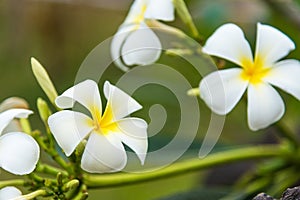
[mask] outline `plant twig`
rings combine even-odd
[[[60,173],[65,176],[68,176],[68,173],[65,171],[61,169],[57,168],[54,167],[46,164],[43,164],[39,163],[36,168],[37,173],[38,172],[41,172],[49,174],[56,176],[59,172]]]
[[[238,148],[233,150],[229,150],[222,152],[212,154],[203,159],[191,159],[183,162],[175,163],[163,169],[137,174],[121,174],[99,175],[95,175],[83,174],[83,181],[87,186],[91,188],[108,187],[113,187],[150,181],[191,172],[216,166],[240,161],[245,160],[262,158],[271,157],[278,157],[286,155],[286,150],[280,145],[267,145],[263,146],[258,146]]]
[[[2,188],[8,186],[23,186],[27,184],[28,182],[26,180],[22,179],[14,179],[12,180],[0,181],[0,188]]]

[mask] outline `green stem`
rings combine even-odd
[[[75,200],[86,200],[88,198],[87,187],[85,184],[82,184],[77,195],[72,199]]]
[[[15,180],[0,181],[0,188],[2,188],[8,186],[23,186],[27,184],[27,181],[23,179],[13,179]]]
[[[219,165],[245,160],[271,157],[286,156],[286,150],[280,145],[265,145],[263,146],[258,146],[238,148],[233,150],[229,150],[212,154],[203,159],[192,159],[185,161],[173,164],[163,169],[159,170],[154,170],[150,172],[143,173],[137,174],[121,174],[99,175],[95,175],[83,174],[83,180],[86,185],[91,188],[96,187],[109,187],[126,185],[149,181],[182,174],[191,172],[212,167]]]
[[[52,158],[55,161],[64,169],[69,173],[71,174],[73,173],[72,169],[68,163],[60,156],[54,148],[49,148],[45,142],[44,139],[38,131],[34,131],[33,133],[34,137],[42,149],[44,149],[46,153],[48,153]]]
[[[61,169],[57,168],[54,167],[46,164],[43,164],[39,163],[36,168],[36,169],[37,172],[41,172],[52,175],[56,176],[58,173],[62,173],[62,175],[67,176],[68,176],[68,173],[65,171]]]
[[[196,39],[201,41],[202,39],[194,23],[192,18],[184,1],[185,0],[173,0],[173,3],[179,16],[181,19],[186,25],[190,30],[193,37]]]
[[[70,181],[65,184],[64,185],[62,189],[64,191],[68,191],[74,189],[76,189],[80,184],[79,180],[75,179],[74,179]]]

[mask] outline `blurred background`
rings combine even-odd
[[[17,96],[27,100],[31,109],[36,111],[36,99],[40,97],[47,98],[38,85],[31,71],[30,57],[35,57],[44,65],[52,79],[59,93],[73,85],[75,76],[81,64],[90,51],[100,43],[113,35],[123,21],[132,2],[127,0],[0,0],[0,103],[8,97]],[[266,23],[278,28],[292,38],[298,48],[300,44],[300,13],[298,9],[300,1],[254,0],[250,1],[238,0],[188,0],[186,1],[200,34],[206,39],[219,26],[228,22],[236,23],[244,30],[246,37],[254,48],[257,22]],[[227,166],[158,181],[124,187],[92,191],[90,199],[150,199],[197,199],[202,195],[206,196],[210,193],[212,199],[216,199],[228,191],[239,175],[252,167],[256,163],[250,162]],[[248,128],[246,120],[246,102],[240,102],[235,110],[228,115],[223,132],[217,146],[220,149],[232,148],[237,145],[277,142],[274,136],[275,130],[271,127],[263,131],[251,132]],[[167,142],[172,138],[176,128],[178,106],[172,94],[154,86],[148,86],[134,95],[144,106],[146,111],[137,114],[149,120],[147,113],[149,106],[160,102],[164,105],[170,118],[161,131],[151,138],[150,148],[155,149]],[[286,113],[282,120],[290,129],[299,130],[299,102],[281,91],[286,104]],[[203,102],[199,100],[201,115],[200,127],[195,142],[191,145],[188,156],[196,157],[210,117],[210,112]],[[164,54],[158,62],[166,62],[183,73],[190,77],[189,82],[194,87],[198,86],[201,76],[193,74],[188,63]],[[106,78],[113,83],[124,74],[112,64],[107,71]],[[175,21],[167,24],[178,27],[188,33],[188,29],[184,25],[178,16]],[[33,128],[43,128],[37,115],[30,118]],[[300,59],[300,48],[288,54],[288,58]],[[0,179],[7,178],[2,173]],[[232,64],[226,63],[226,67]]]

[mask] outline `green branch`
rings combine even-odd
[[[83,174],[83,181],[87,186],[91,188],[102,187],[111,187],[132,184],[165,178],[168,177],[187,173],[203,169],[205,169],[228,163],[238,162],[239,161],[253,159],[272,157],[276,157],[285,156],[288,151],[281,145],[267,145],[261,146],[246,147],[229,150],[212,154],[203,159],[192,159],[181,162],[175,163],[163,169],[137,174],[117,174],[101,175],[97,175]]]
[[[7,186],[23,186],[27,184],[27,181],[23,179],[16,179],[12,180],[0,181],[0,189]]]
[[[184,1],[185,0],[173,0],[173,3],[179,16],[184,23],[190,30],[191,33],[194,38],[201,41],[202,39],[194,23],[191,15]]]
[[[57,176],[58,173],[60,173],[65,176],[68,176],[68,173],[65,171],[61,169],[45,164],[43,164],[39,163],[36,168],[37,173],[38,172],[42,172],[47,174],[51,174],[52,175]]]
[[[55,161],[64,169],[69,173],[72,174],[73,172],[71,167],[69,163],[68,163],[59,155],[55,149],[51,147],[49,148],[47,144],[45,143],[44,138],[40,133],[40,132],[36,130],[37,131],[33,131],[32,134],[35,139],[43,150],[51,156],[54,161]]]

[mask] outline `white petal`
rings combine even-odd
[[[202,50],[204,53],[226,59],[239,65],[242,66],[242,61],[246,59],[252,62],[253,58],[250,46],[244,35],[242,30],[237,26],[233,24],[225,24],[218,28],[208,39]]]
[[[120,119],[136,111],[141,109],[142,107],[137,101],[121,90],[115,86],[110,84],[107,80],[104,84],[104,94],[107,100],[108,100],[105,112],[104,113],[103,118],[108,116],[104,116],[106,115],[111,115],[110,118],[112,117],[113,118],[106,121],[115,121]]]
[[[152,0],[150,1],[149,1],[145,14],[145,18],[149,19],[153,19],[167,21],[173,21],[174,19],[174,6],[172,0]]]
[[[126,118],[116,122],[117,128],[118,126],[118,131],[114,133],[118,137],[122,140],[121,141],[131,148],[137,155],[139,158],[142,164],[144,164],[145,159],[148,147],[147,132],[147,124],[144,120],[137,118]]]
[[[65,91],[64,93],[56,98],[55,102],[57,106],[63,109],[69,108],[73,107],[75,101],[79,102],[81,104],[86,107],[89,111],[93,112],[96,108],[101,114],[101,100],[97,83],[95,81],[91,80],[86,80],[82,82],[81,82]]]
[[[49,117],[48,122],[51,131],[60,147],[62,148],[67,156],[71,155],[72,153],[80,142],[94,129],[93,124],[93,120],[91,119],[87,116],[81,113],[77,112],[70,111],[64,110],[66,111],[61,111],[54,114]]]
[[[20,190],[14,187],[10,186],[6,187],[5,187],[0,190],[0,200],[8,200],[21,196],[22,194]]]
[[[300,62],[297,60],[286,60],[279,62],[273,66],[268,75],[264,78],[264,80],[278,87],[294,96],[299,100],[300,100],[300,82],[299,78],[300,72]]]
[[[119,29],[112,39],[111,43],[111,47],[110,50],[113,61],[117,67],[124,71],[128,71],[129,68],[123,64],[121,56],[121,50],[124,43],[127,37],[134,29],[136,25],[129,25],[123,24]]]
[[[121,50],[121,55],[126,65],[144,65],[151,64],[158,60],[160,56],[162,47],[159,39],[153,31],[147,26],[143,23],[138,26],[140,27],[136,29],[129,34],[124,43]]]
[[[81,168],[86,171],[92,173],[102,173],[113,172],[122,170],[125,166],[127,161],[127,156],[121,140],[112,134],[106,135],[105,136],[100,133],[93,132],[90,136],[87,143],[85,150],[83,154],[81,164]]]
[[[20,132],[13,132],[4,135],[0,137],[0,166],[7,171],[17,175],[22,175],[31,173],[34,170],[39,158],[39,151],[40,153],[39,147],[36,141],[30,136],[24,133]]]
[[[250,129],[254,131],[265,128],[277,121],[283,116],[285,108],[282,99],[274,88],[268,84],[262,83],[263,84],[249,85],[248,90],[248,122]]]
[[[28,116],[29,115],[33,113],[32,111],[24,109],[12,109],[5,111],[1,113],[0,114],[0,135],[6,126],[15,118],[27,118]]]
[[[222,70],[214,72],[203,78],[200,84],[199,88],[201,97],[205,102],[212,110],[214,112],[221,115],[225,115],[231,111],[241,98],[247,87],[248,83],[247,81],[242,80],[241,75],[243,69],[237,68],[231,68],[233,69]]]
[[[277,61],[287,55],[290,51],[295,49],[295,45],[292,40],[283,33],[277,29],[268,25],[264,25],[259,23],[257,25],[257,38],[256,45],[255,58],[260,57],[264,62],[267,66],[271,66],[275,61]]]

